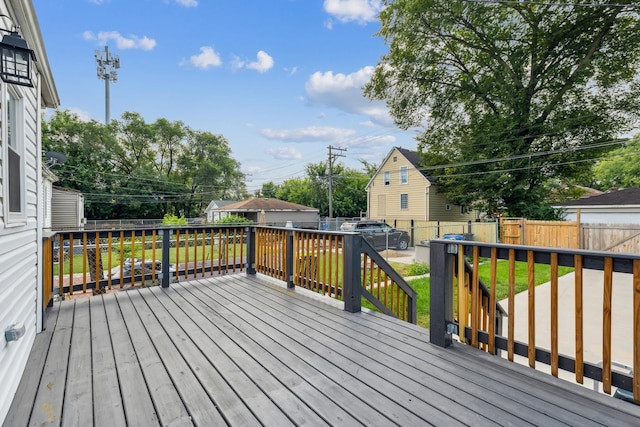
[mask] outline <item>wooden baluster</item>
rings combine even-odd
[[[458,254],[457,253],[458,263],[458,311],[459,335],[461,342],[466,343],[466,333],[465,333],[468,317],[468,301],[467,297],[469,291],[468,284],[465,280],[465,271],[464,248],[463,244],[459,244],[457,248]]]
[[[141,285],[145,286],[145,273],[146,275],[145,262],[146,259],[145,254],[146,249],[145,234],[145,230],[142,230],[141,233]]]
[[[135,251],[135,242],[136,236],[135,231],[132,231],[131,234],[131,280],[130,285],[133,286],[135,285],[135,258],[136,260]]]
[[[536,343],[535,334],[536,327],[535,318],[535,255],[533,251],[527,251],[528,273],[528,360],[530,368],[535,368],[536,361],[535,356],[535,341]]]
[[[69,268],[69,289],[68,291],[70,296],[73,292],[74,276],[74,244],[73,235],[71,232],[69,235],[69,263],[70,261]]]
[[[154,228],[154,230],[152,230],[152,241],[151,245],[152,255],[153,264],[152,271],[152,282],[155,283],[156,281],[156,268],[157,270],[158,266],[156,263],[157,258],[156,257],[156,246],[157,232]]]
[[[112,288],[112,276],[111,269],[113,268],[112,263],[112,241],[113,237],[112,232],[108,232],[108,237],[107,235],[108,243],[108,256],[107,277],[107,285],[109,290],[113,289]]]
[[[496,317],[496,302],[497,264],[497,249],[494,247],[491,248],[490,271],[490,284],[489,307],[489,323],[488,327],[489,333],[488,341],[489,353],[495,354]]]
[[[119,259],[120,263],[119,265],[120,269],[119,282],[120,288],[122,288],[124,284],[123,278],[124,276],[124,232],[120,230],[120,255]]]
[[[86,293],[87,277],[86,278],[87,270],[87,234],[83,233],[82,243],[83,245],[83,293]],[[73,286],[71,286],[70,288],[70,292],[72,295],[73,291]]]
[[[558,339],[558,308],[559,310],[558,301],[558,253],[551,253],[550,273],[551,297],[550,305],[551,309],[551,358],[551,372],[553,376],[558,377],[558,360],[559,354]]]
[[[479,247],[474,245],[473,249],[472,294],[471,321],[472,334],[471,345],[477,348],[479,347],[478,342],[478,330],[480,322],[480,302],[481,300],[479,288]]]
[[[176,248],[175,252],[176,256],[175,255],[176,263],[176,269],[175,276],[176,280],[179,280],[180,270],[180,230],[176,230]]]
[[[575,354],[576,364],[575,369],[576,377],[576,381],[581,384],[583,383],[584,371],[584,346],[583,323],[583,259],[582,255],[574,255],[575,295]]]
[[[604,261],[604,284],[603,307],[603,336],[602,347],[603,351],[602,360],[602,375],[603,391],[608,394],[611,394],[611,370],[612,366],[611,349],[611,330],[612,326],[611,322],[612,304],[612,287],[613,259],[607,256]]]
[[[508,339],[507,347],[508,355],[508,360],[513,362],[514,358],[514,351],[515,343],[514,332],[515,324],[514,320],[515,316],[515,249],[509,249],[508,262]]]

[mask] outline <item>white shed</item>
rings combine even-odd
[[[82,229],[86,221],[84,214],[84,197],[81,191],[54,186],[52,188],[51,223],[53,230],[75,230]]]

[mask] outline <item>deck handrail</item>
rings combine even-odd
[[[100,293],[115,288],[143,285],[150,282],[167,286],[172,279],[195,277],[213,273],[224,273],[242,271],[246,264],[246,253],[245,244],[247,228],[242,226],[180,226],[142,229],[74,230],[59,232],[52,239],[58,246],[53,248],[52,258],[57,265],[57,272],[53,274],[54,267],[50,269],[51,279],[45,277],[45,285],[56,288],[59,296],[72,295],[78,292]]]
[[[612,385],[633,392],[635,402],[640,404],[640,255],[628,254],[484,243],[466,241],[434,240],[431,244],[431,298],[430,341],[434,344],[445,347],[452,343],[452,335],[459,335],[461,341],[494,353],[499,349],[506,350],[508,360],[513,361],[515,355],[526,356],[532,369],[537,361],[551,366],[551,375],[558,376],[558,369],[574,373],[577,382],[582,383],[585,376],[603,383],[604,392],[610,394]],[[474,278],[472,285],[459,274],[457,278],[458,298],[455,311],[453,297],[454,275],[454,264],[464,265],[464,257],[471,257],[473,261],[472,273],[477,277],[478,261],[480,257],[488,258],[491,264],[490,295],[491,301],[495,303],[497,260],[509,260],[508,337],[502,336],[489,321],[485,327],[479,314],[479,289]],[[629,327],[633,343],[633,377],[612,371],[612,296],[614,291],[613,272],[633,273],[633,320]],[[584,361],[584,342],[583,269],[599,270],[603,272],[603,303],[602,366]],[[573,315],[575,319],[575,357],[559,354],[558,319],[559,302],[558,297],[558,266],[574,267],[575,271],[575,309]],[[535,299],[534,264],[550,264],[550,286],[551,290],[550,311],[550,350],[537,347],[535,341]],[[528,266],[527,277],[530,296],[528,300],[528,342],[517,341],[514,336],[515,268],[515,261],[525,261]],[[495,317],[495,305],[489,304],[489,318]]]
[[[365,298],[378,311],[413,323],[417,321],[416,310],[416,293],[404,280],[362,237],[359,233],[293,229],[282,227],[256,226],[256,271],[286,282],[289,288],[300,287],[343,301],[345,311],[358,312],[362,307],[361,298]]]
[[[140,229],[80,230],[58,232],[54,240],[58,246],[53,251],[53,257],[57,257],[57,273],[51,268],[47,278],[52,289],[57,279],[58,295],[63,296],[81,292],[101,293],[112,289],[153,283],[167,287],[171,281],[239,271],[249,274],[261,273],[287,283],[288,287],[303,287],[345,302],[345,311],[356,312],[361,310],[361,298],[365,298],[376,310],[416,324],[416,293],[392,267],[357,233],[350,233],[249,225],[245,226],[187,226]]]

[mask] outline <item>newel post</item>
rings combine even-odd
[[[295,286],[293,279],[294,275],[294,231],[289,229],[286,233],[286,274],[287,288],[294,288]]]
[[[452,276],[453,272],[452,255],[447,251],[458,248],[455,245],[438,241],[431,241],[430,248],[430,342],[441,347],[448,347],[452,342],[452,334],[448,326],[453,322],[453,312],[452,303],[453,299]]]
[[[172,234],[172,230],[168,229],[162,229],[158,231],[162,236],[162,259],[161,266],[162,274],[161,285],[164,289],[169,287],[170,279],[169,269],[170,265],[170,235]]]
[[[361,252],[362,238],[360,234],[346,234],[344,238],[343,253],[344,251],[343,282],[343,292],[344,310],[353,313],[361,311]]]
[[[256,228],[253,226],[246,227],[247,243],[247,252],[246,269],[246,273],[250,275],[255,275],[256,273],[255,265],[256,253]]]

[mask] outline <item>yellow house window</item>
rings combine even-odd
[[[391,172],[387,171],[383,174],[384,185],[387,186],[389,186],[391,181]]]
[[[409,196],[408,193],[404,193],[400,195],[400,209],[403,210],[408,210],[408,200]]]
[[[408,182],[408,167],[406,166],[402,166],[400,169],[400,184],[407,184]]]

